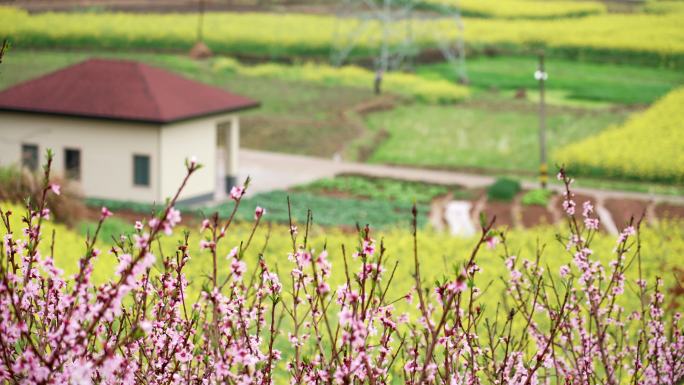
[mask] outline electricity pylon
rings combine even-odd
[[[464,25],[457,2],[449,6],[436,7],[436,12],[417,11],[416,6],[420,3],[416,0],[341,0],[338,7],[337,21],[333,36],[333,48],[331,54],[332,65],[339,66],[347,62],[355,49],[359,50],[359,43],[364,40],[372,47],[379,47],[373,58],[374,69],[381,74],[389,71],[402,70],[412,70],[415,59],[420,52],[420,47],[416,43],[414,26],[418,23],[426,23],[449,20],[453,28],[422,28],[421,32],[430,31],[429,37],[447,61],[452,64],[457,79],[461,82],[467,82],[466,57],[464,38]],[[456,29],[455,40],[453,33]]]

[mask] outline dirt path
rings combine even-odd
[[[365,161],[379,144],[387,138],[388,134],[386,130],[372,130],[368,128],[364,119],[366,115],[374,112],[393,109],[397,103],[397,98],[392,95],[381,95],[365,101],[342,111],[339,114],[341,121],[354,128],[355,131],[361,133],[358,137],[345,143],[340,153],[344,159],[353,159],[361,161]]]

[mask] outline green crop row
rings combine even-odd
[[[317,193],[338,193],[347,194],[351,196],[380,200],[387,200],[408,203],[416,202],[419,203],[429,203],[436,197],[447,194],[451,191],[463,196],[463,192],[447,186],[426,184],[421,182],[414,182],[397,180],[382,178],[371,178],[360,176],[346,175],[332,178],[321,179],[306,185],[300,186],[296,190]]]
[[[264,218],[268,222],[289,223],[287,200],[290,197],[293,221],[300,223],[305,223],[308,208],[316,213],[314,220],[317,225],[354,227],[357,223],[362,226],[368,224],[373,227],[384,228],[399,226],[409,226],[411,218],[411,210],[413,199],[390,201],[381,198],[377,194],[374,199],[340,198],[314,194],[304,191],[289,192],[283,191],[274,191],[257,194],[248,198],[243,199],[236,216],[237,220],[247,221],[252,220],[256,206],[265,207],[269,215]],[[152,213],[158,211],[155,205],[133,202],[96,199],[87,199],[87,205],[95,207],[105,206],[114,211],[126,211],[139,213],[143,216],[148,216]],[[221,217],[226,218],[230,215],[233,205],[229,203],[206,208],[187,208],[180,204],[179,208],[186,213],[197,216],[206,216],[217,211]],[[419,201],[418,210],[419,214],[418,223],[422,227],[426,224],[428,208],[423,201]],[[315,192],[321,185],[314,184],[304,190]],[[82,232],[92,230],[92,226],[82,226]],[[412,188],[407,194],[416,194],[418,190]],[[113,230],[120,228],[117,223]],[[436,191],[431,189],[432,194]]]
[[[312,210],[314,222],[318,225],[325,226],[342,226],[351,228],[358,224],[362,226],[368,224],[374,228],[407,227],[411,221],[411,212],[412,204],[407,202],[393,202],[385,200],[363,200],[316,195],[304,192],[274,191],[255,195],[242,201],[236,218],[247,221],[253,219],[255,207],[259,206],[267,209],[267,214],[264,219],[272,222],[283,223],[289,223],[287,199],[290,198],[293,221],[301,225],[305,224],[308,209]],[[229,203],[204,210],[206,214],[217,210],[222,217],[229,216],[233,206]],[[419,213],[418,220],[420,227],[426,226],[428,207],[420,204],[418,208]]]

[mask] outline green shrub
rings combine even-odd
[[[547,206],[550,199],[552,195],[552,191],[545,189],[537,189],[528,191],[523,195],[522,200],[523,205],[530,205]]]
[[[508,178],[499,178],[490,186],[487,191],[487,195],[490,200],[506,201],[510,201],[514,198],[517,193],[521,191],[521,186],[519,182],[515,180]]]

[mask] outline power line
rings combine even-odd
[[[333,35],[333,41],[330,59],[333,65],[340,66],[347,62],[354,51],[359,49],[360,42],[365,38],[369,47],[379,47],[377,53],[373,56],[373,65],[376,71],[376,82],[385,72],[400,70],[412,70],[416,57],[421,52],[414,35],[414,26],[417,21],[425,23],[448,19],[453,19],[453,28],[457,30],[455,42],[449,29],[432,28],[432,39],[444,58],[453,66],[456,78],[461,82],[468,83],[464,37],[464,25],[457,2],[448,7],[440,7],[434,12],[425,12],[417,10],[418,0],[342,0],[339,4],[337,12],[337,20]]]

